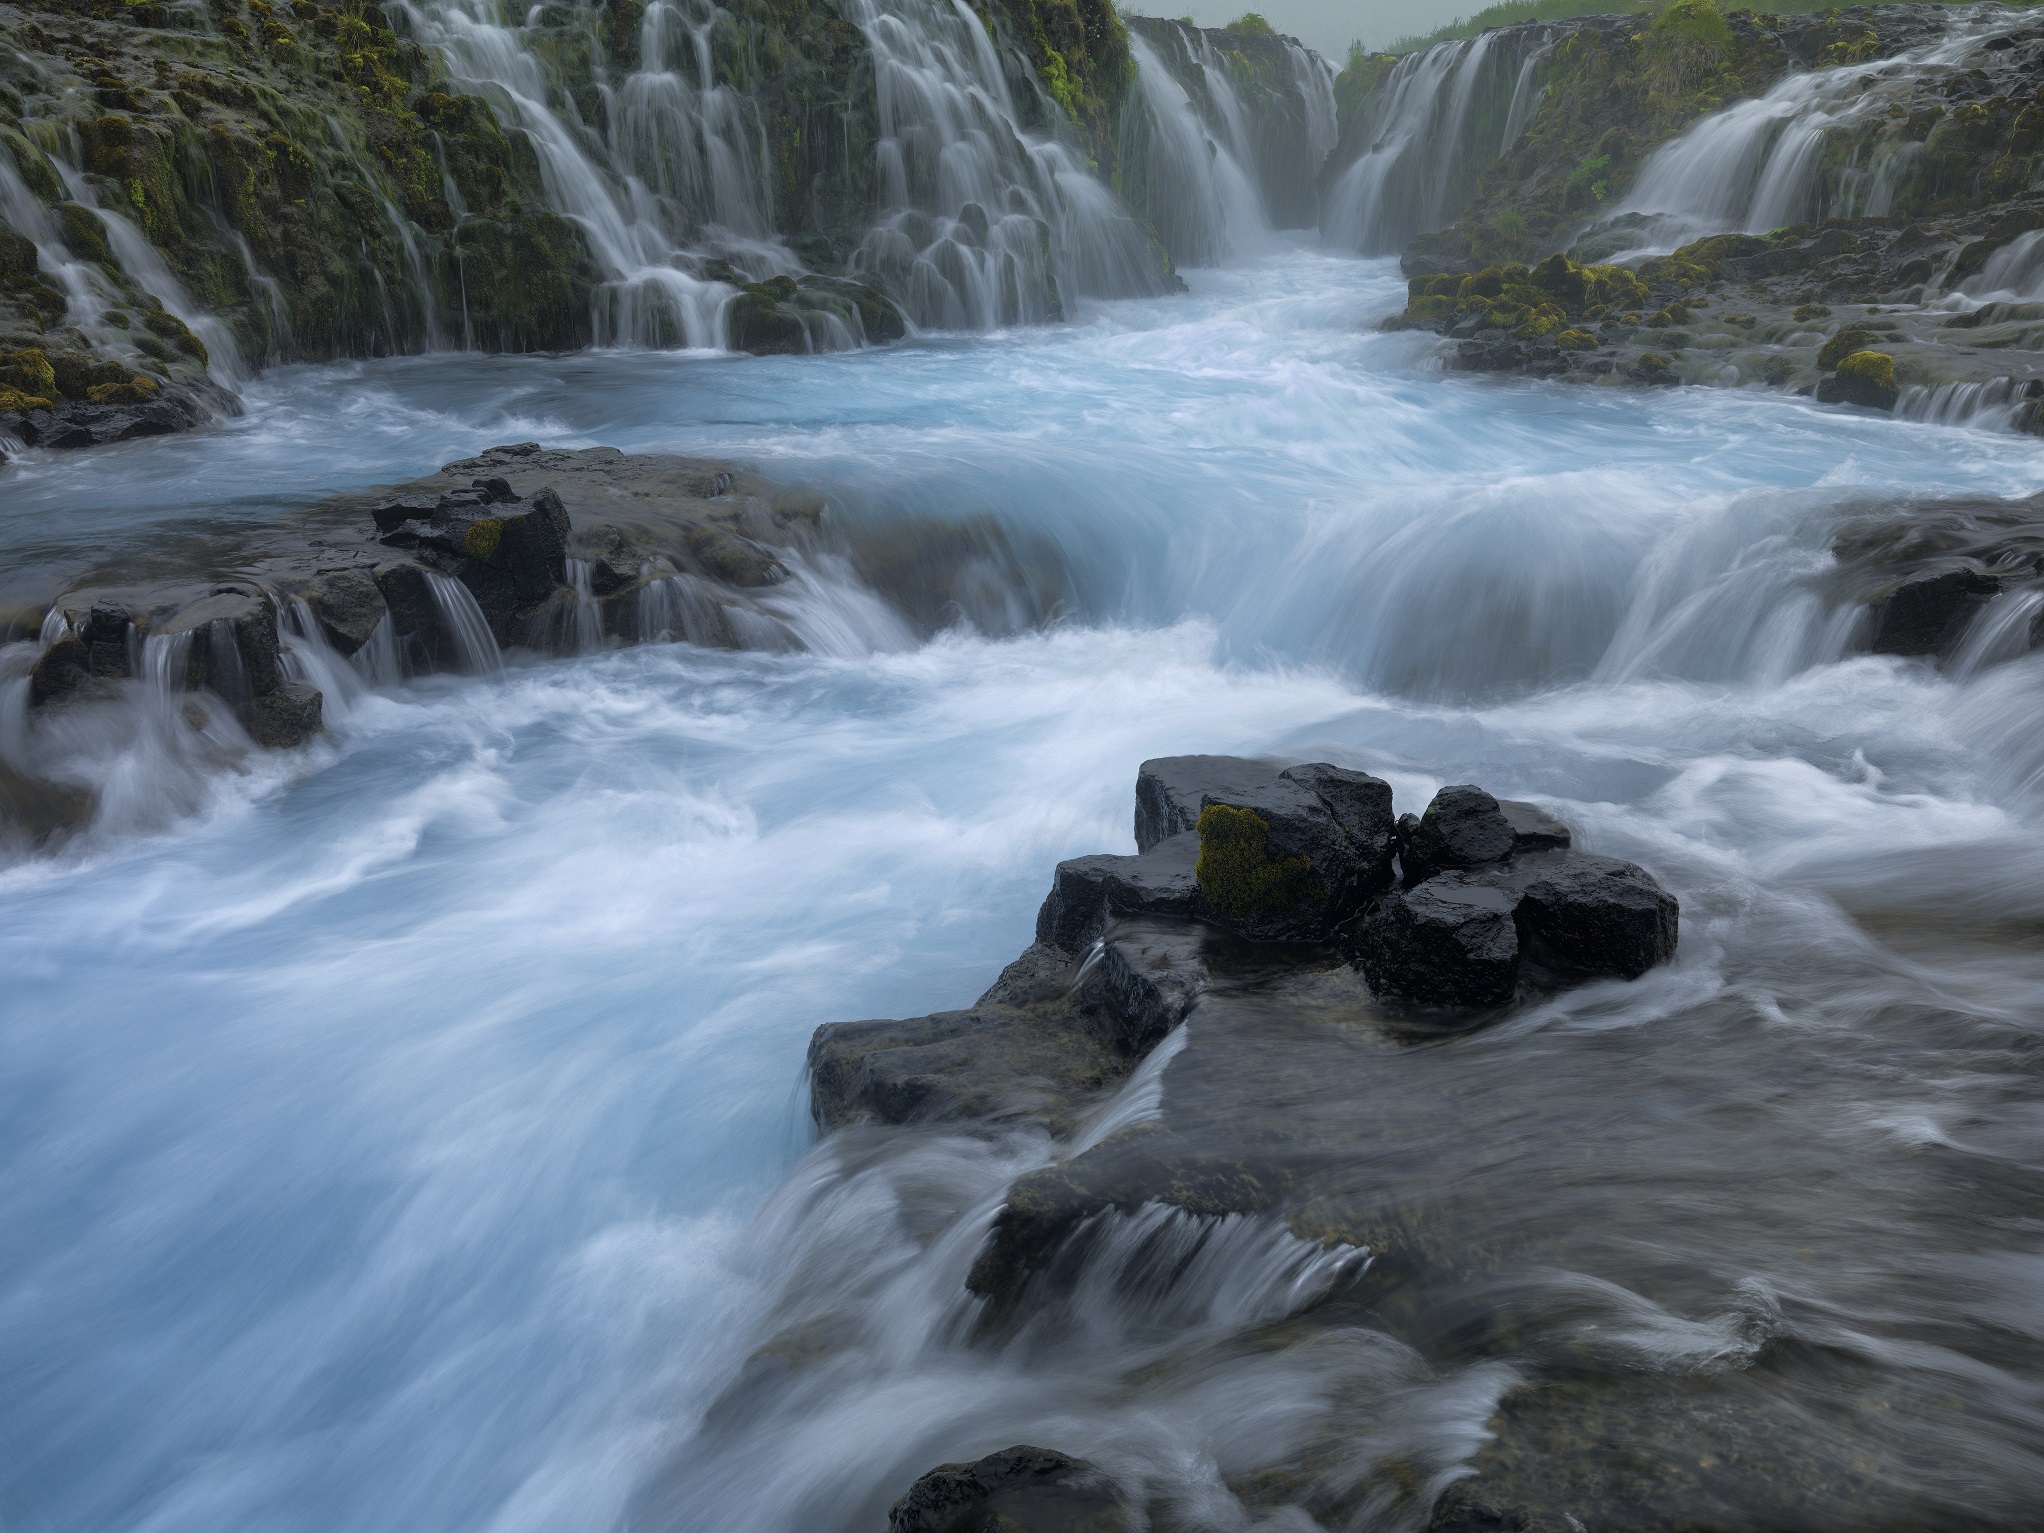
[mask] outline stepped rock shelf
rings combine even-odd
[[[1420,814],[1394,817],[1391,788],[1370,775],[1329,765],[1183,756],[1144,763],[1137,784],[1134,853],[1061,863],[1030,947],[971,1008],[918,1019],[824,1025],[810,1044],[812,1106],[820,1127],[852,1133],[1011,1132],[1033,1122],[1065,1146],[1008,1186],[968,1272],[980,1339],[995,1350],[1016,1340],[1115,1244],[1155,1232],[1161,1273],[1197,1245],[1161,1234],[1264,1220],[1336,1258],[1340,1277],[1317,1301],[1239,1342],[1249,1350],[1333,1347],[1357,1325],[1388,1333],[1443,1370],[1523,1356],[1507,1295],[1548,1268],[1613,1272],[1609,1257],[1505,1237],[1489,1190],[1435,1174],[1427,1145],[1444,1134],[1539,1134],[1542,1105],[1515,1095],[1510,1051],[1481,1047],[1498,1022],[1590,982],[1651,984],[1677,948],[1677,902],[1643,868],[1577,847],[1570,829],[1532,805],[1500,802],[1473,785],[1444,788]],[[1644,1371],[1592,1353],[1562,1351],[1513,1375],[1460,1469],[1390,1465],[1362,1483],[1343,1472],[1345,1435],[1368,1438],[1377,1391],[1314,1403],[1325,1424],[1310,1448],[1274,1463],[1239,1455],[1225,1481],[1250,1511],[1302,1505],[1324,1526],[1351,1526],[1363,1511],[1439,1532],[1719,1527],[1896,1527],[1886,1488],[1862,1469],[1881,1434],[1935,1403],[1901,1398],[1850,1358],[1825,1361],[1867,1381],[1864,1404],[1805,1431],[1804,1359],[1756,1353],[1735,1369]],[[954,1533],[996,1526],[1020,1533],[1159,1525],[1139,1486],[1115,1486],[1081,1444],[1045,1439],[930,1470],[894,1506],[893,1533]],[[1659,1160],[1649,1111],[1617,1121],[1595,1153],[1613,1166]],[[1103,1105],[1139,1071],[1153,1080],[1151,1111],[1102,1120]],[[1824,1513],[1806,1525],[1794,1513],[1820,1490]],[[1594,1219],[1561,1237],[1596,1239]],[[1545,1197],[1533,1170],[1522,1197]]]
[[[802,650],[804,614],[833,591],[852,594],[882,626],[872,641],[908,643],[964,616],[989,633],[1043,619],[1065,587],[1060,567],[1042,550],[1022,559],[995,526],[968,521],[933,530],[913,521],[876,529],[835,526],[823,496],[718,460],[520,444],[500,446],[409,483],[342,495],[265,525],[186,539],[75,570],[54,597],[0,599],[0,836],[40,842],[92,820],[92,794],[80,781],[73,722],[89,717],[128,722],[99,747],[104,755],[167,710],[206,753],[226,765],[251,746],[291,749],[322,730],[325,687],[392,687],[426,672],[497,670],[505,653],[570,654],[663,639],[721,649]]]

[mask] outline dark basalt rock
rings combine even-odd
[[[127,678],[131,673],[128,642],[131,619],[126,607],[115,601],[103,599],[94,602],[78,631],[88,650],[88,669],[94,677],[105,679]]]
[[[1135,856],[1096,855],[1063,861],[1055,870],[1052,889],[1038,912],[1036,940],[1077,951],[1092,943],[1112,917],[1136,915],[1199,917],[1203,909],[1196,873],[1199,844],[1196,833],[1184,831]]]
[[[1568,849],[1572,844],[1572,834],[1566,825],[1532,804],[1521,801],[1497,800],[1499,810],[1514,832],[1514,854],[1543,850]]]
[[[1898,391],[1872,378],[1851,374],[1840,373],[1822,378],[1816,384],[1814,396],[1819,403],[1852,405],[1883,411],[1891,411],[1897,403]]]
[[[186,667],[186,686],[205,687],[237,705],[276,689],[283,681],[275,610],[268,598],[225,586],[177,611],[168,621],[154,627],[157,633],[190,633]]]
[[[1920,576],[1897,587],[1879,607],[1872,646],[1873,652],[1905,656],[1949,655],[1979,610],[2003,589],[2000,578],[1968,567]]]
[[[241,709],[241,718],[251,737],[258,744],[273,749],[288,749],[304,744],[323,729],[323,698],[318,690],[305,683],[286,680],[275,688],[252,699]]]
[[[372,569],[371,576],[390,614],[394,631],[400,639],[418,635],[429,637],[437,633],[439,625],[438,607],[433,599],[425,569],[411,560],[381,563]]]
[[[1410,887],[1435,872],[1451,868],[1465,868],[1495,862],[1511,854],[1517,847],[1517,833],[1493,796],[1474,785],[1452,785],[1439,790],[1409,836],[1403,856],[1404,882]]]
[[[1518,984],[1520,949],[1514,914],[1519,903],[1517,893],[1465,872],[1451,871],[1435,875],[1416,887],[1383,895],[1363,919],[1356,958],[1372,989],[1425,1005],[1476,1008],[1498,1006],[1510,1000]]]
[[[567,549],[571,528],[565,505],[551,488],[539,488],[528,503],[521,503],[505,477],[476,477],[469,488],[439,495],[429,517],[405,519],[380,536],[387,546],[404,548],[460,580],[477,602],[500,646],[526,641],[534,629],[546,627],[544,608],[565,587]],[[380,524],[407,507],[408,497],[397,495],[372,510]]]
[[[352,655],[368,641],[378,624],[391,610],[374,574],[361,568],[327,572],[316,577],[300,593],[328,642],[342,655]]]
[[[1565,855],[1549,854],[1515,862],[1507,878],[1521,894],[1515,915],[1526,950],[1546,964],[1574,974],[1634,979],[1673,956],[1679,936],[1679,903],[1635,863],[1573,851]]]
[[[1209,793],[1247,793],[1269,781],[1282,769],[1274,762],[1208,755],[1191,755],[1147,760],[1140,765],[1137,779],[1134,832],[1139,854],[1171,837],[1194,830]]]
[[[1127,1054],[1140,1057],[1182,1023],[1211,983],[1200,926],[1191,923],[1140,921],[1121,924],[1104,940],[1099,974],[1108,1010],[1117,1023],[1112,1041]]]
[[[971,1463],[944,1464],[922,1476],[890,1511],[889,1533],[1126,1533],[1128,1519],[1107,1482],[1092,1465],[1055,1451],[1018,1444]]]
[[[187,430],[205,417],[195,402],[179,393],[138,404],[97,404],[82,402],[63,402],[50,409],[38,409],[4,416],[4,423],[26,446],[70,450]]]
[[[1523,957],[1568,978],[1636,978],[1675,953],[1679,925],[1678,903],[1641,868],[1622,860],[1571,851],[1547,849],[1477,868],[1445,871],[1378,900],[1360,921],[1355,937],[1357,962],[1374,991],[1422,1005],[1477,1008],[1503,1005],[1517,992]]]
[[[65,634],[46,648],[33,667],[30,679],[30,700],[32,706],[41,706],[72,694],[88,683],[91,677],[91,654],[84,641],[75,634]]]

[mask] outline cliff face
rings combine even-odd
[[[132,315],[164,308],[217,315],[249,361],[368,355],[442,343],[514,349],[576,345],[587,337],[589,270],[574,228],[544,205],[534,154],[520,135],[506,135],[485,103],[453,92],[422,49],[399,38],[374,6],[304,3],[289,11],[261,0],[137,6],[82,0],[73,7],[29,13],[1,7],[0,106],[12,124],[0,137],[33,207],[10,209],[14,254],[1,322],[9,345],[46,339],[60,352],[119,353],[124,328],[145,360],[175,376],[196,357],[173,336],[168,355],[142,338]],[[125,233],[105,213],[138,230],[159,255],[173,286],[111,245]],[[64,325],[66,289],[83,286],[108,301],[97,323]],[[44,224],[42,271],[21,247],[40,210]],[[86,269],[51,273],[68,260]]]
[[[1954,14],[1934,6],[1860,7],[1789,17],[1743,10],[1721,14],[1706,0],[1684,0],[1659,16],[1613,16],[1508,27],[1406,56],[1359,55],[1337,81],[1344,133],[1325,175],[1329,232],[1363,249],[1412,251],[1432,264],[1531,260],[1568,243],[1587,227],[1623,209],[1651,153],[1712,113],[1763,96],[1793,74],[1812,74],[1926,51],[1946,38]],[[1912,103],[1900,113],[1826,124],[1824,154],[1837,179],[1866,163],[1873,140],[1903,136],[1932,150],[1897,195],[1893,210],[1929,210],[1996,160],[2006,143],[2037,131],[2017,124],[2029,86],[1985,88],[1965,71],[1924,59],[1901,68],[1926,93],[1954,95],[1952,104]],[[1425,204],[1401,215],[1394,199],[1401,176],[1423,182]],[[1964,102],[1973,108],[1964,120],[1951,115]],[[2000,99],[1982,113],[1981,96]]]
[[[228,384],[263,363],[451,348],[518,351],[611,342],[724,344],[732,304],[760,350],[857,343],[900,333],[886,299],[834,276],[887,285],[916,265],[974,268],[926,322],[997,322],[1059,313],[1065,287],[1156,288],[1169,268],[1139,228],[1108,238],[1109,258],[1086,261],[1098,238],[1062,227],[1061,168],[1112,181],[1116,125],[1135,80],[1127,32],[1106,0],[997,0],[972,24],[921,0],[653,0],[541,6],[496,26],[455,5],[355,0],[58,0],[32,9],[0,5],[0,387],[0,411],[135,406]],[[984,188],[940,185],[946,137],[978,127],[998,145],[1001,160]],[[987,122],[959,125],[958,102],[993,102]]]

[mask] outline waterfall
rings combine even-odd
[[[992,39],[978,16],[960,0],[847,0],[845,10],[861,29],[873,57],[879,126],[878,173],[884,213],[861,244],[854,267],[892,292],[919,325],[949,329],[987,329],[1060,317],[1076,296],[1129,296],[1158,291],[1158,279],[1143,231],[1062,142],[1026,135]]]
[[[1140,153],[1142,197],[1141,208],[1176,263],[1193,266],[1212,265],[1255,246],[1269,230],[1261,199],[1243,166],[1240,141],[1222,142],[1211,133],[1187,91],[1141,34],[1131,36],[1142,106],[1140,121],[1147,130],[1139,136],[1123,128],[1122,153],[1125,163]]]
[[[443,629],[447,636],[459,669],[466,674],[501,677],[503,673],[502,656],[485,616],[468,588],[457,580],[428,570],[426,577]]]
[[[617,106],[612,140],[579,119],[572,95],[524,39],[525,26],[501,24],[491,0],[401,0],[415,35],[438,50],[459,86],[490,101],[506,125],[524,132],[536,153],[549,206],[579,227],[603,278],[592,320],[598,344],[719,348],[725,339],[721,313],[734,288],[701,275],[686,253],[691,240],[714,207],[693,194],[719,181],[705,166],[705,141],[728,122],[727,102],[715,101],[705,117],[702,99],[669,64],[676,8],[667,0],[649,6],[643,23],[647,62],[612,98]],[[727,201],[724,213],[747,223],[750,217]]]
[[[1788,74],[1762,96],[1737,103],[1698,122],[1648,157],[1631,191],[1612,213],[1639,231],[1637,254],[1667,250],[1703,235],[1736,231],[1758,234],[1795,224],[1886,215],[1892,211],[1923,143],[1907,137],[1909,116],[1901,104],[1925,79],[1964,71],[1993,32],[1992,22],[1966,15],[1937,43],[1885,59]]]
[[[208,353],[208,372],[216,382],[229,388],[246,379],[248,371],[228,324],[199,307],[140,229],[122,213],[103,207],[84,172],[61,157],[51,160],[72,199],[93,211],[105,228],[109,246],[120,268],[139,290],[154,298],[198,337]]]
[[[1343,148],[1350,157],[1329,184],[1322,204],[1322,237],[1332,246],[1372,255],[1396,251],[1418,234],[1442,228],[1459,217],[1474,195],[1477,178],[1509,150],[1529,122],[1539,97],[1538,66],[1557,35],[1551,27],[1514,27],[1447,42],[1401,58],[1371,106],[1345,132]]]
[[[66,297],[66,323],[91,336],[98,343],[124,354],[133,352],[128,336],[105,321],[106,311],[119,305],[121,298],[97,263],[73,257],[53,218],[25,182],[8,145],[0,141],[0,216],[11,229],[29,239],[36,249],[38,268],[58,282]]]
[[[1308,227],[1317,221],[1317,172],[1339,138],[1331,72],[1325,62],[1290,38],[1203,29],[1181,22],[1131,17],[1129,33],[1138,72],[1130,105],[1122,114],[1117,145],[1121,188],[1178,263],[1208,265],[1257,247],[1272,227]]]

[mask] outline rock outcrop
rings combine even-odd
[[[1569,830],[1533,805],[1498,801],[1474,786],[1448,787],[1403,830],[1393,818],[1391,788],[1378,778],[1325,763],[1294,764],[1193,755],[1145,761],[1137,779],[1135,856],[1096,855],[1060,863],[1037,919],[1036,942],[971,1009],[907,1021],[836,1023],[818,1029],[809,1051],[813,1108],[819,1124],[928,1121],[1022,1113],[1069,1125],[1072,1095],[1111,1085],[1190,1015],[1212,989],[1256,975],[1319,973],[1350,959],[1384,1005],[1481,1010],[1505,1005],[1527,987],[1540,991],[1597,977],[1635,979],[1676,951],[1678,904],[1639,866],[1573,849]]]
[[[941,1465],[922,1476],[890,1511],[889,1533],[1123,1533],[1130,1525],[1110,1486],[1093,1466],[1058,1452],[1027,1446],[1014,1446],[973,1462]]]

